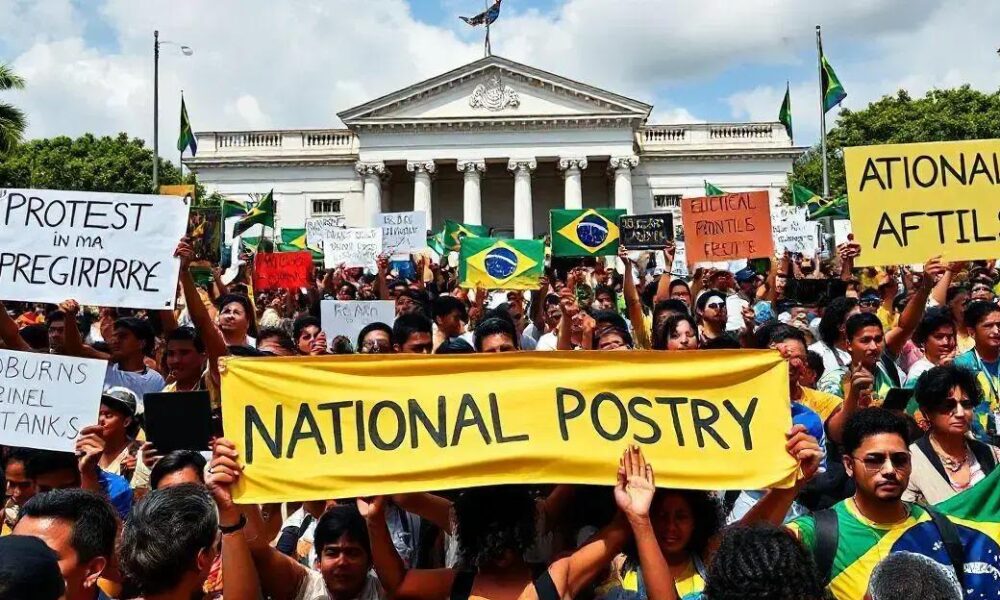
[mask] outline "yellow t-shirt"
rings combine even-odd
[[[899,316],[896,312],[886,308],[885,306],[880,306],[876,313],[883,326],[884,331],[887,332],[896,326]]]
[[[699,597],[705,586],[705,582],[695,565],[693,560],[688,560],[680,570],[671,569],[671,574],[674,579],[678,598],[682,600],[692,600]],[[621,585],[622,589],[634,592],[639,590],[639,572],[635,569],[631,569],[622,575]]]
[[[842,405],[843,399],[831,394],[810,388],[802,387],[802,396],[799,401],[808,408],[812,410],[820,416],[824,424],[833,416]]]

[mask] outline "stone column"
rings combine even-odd
[[[639,157],[633,156],[612,157],[609,162],[609,169],[614,172],[615,208],[626,210],[628,214],[634,214],[633,209],[632,180],[632,170],[639,164]]]
[[[460,160],[457,164],[457,169],[464,174],[464,183],[463,222],[469,224],[482,225],[481,177],[487,168],[484,160]]]
[[[537,161],[533,159],[510,159],[508,169],[514,173],[514,238],[519,239],[533,239],[534,235],[533,224],[531,181],[531,173],[537,166]]]
[[[429,229],[433,229],[432,220],[431,191],[431,176],[436,170],[436,164],[432,161],[407,161],[407,170],[414,173],[414,211],[422,211],[426,212],[426,221]]]
[[[391,203],[392,193],[391,184],[392,174],[387,166],[384,173],[381,177],[381,190],[382,195],[381,202],[381,212],[391,212]]]
[[[560,158],[558,165],[560,170],[564,171],[565,187],[564,208],[569,209],[582,209],[582,170],[586,169],[588,165],[587,158]]]
[[[362,176],[364,184],[364,204],[363,227],[370,227],[379,213],[382,209],[382,188],[381,177],[387,171],[383,162],[356,162],[355,171]]]

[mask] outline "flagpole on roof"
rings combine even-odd
[[[183,185],[183,155],[184,147],[181,147],[179,154],[179,169],[181,178],[181,182]],[[181,110],[183,113],[184,107],[184,101],[183,90],[181,90]]]
[[[489,17],[487,16],[486,21],[486,33],[485,38],[484,49],[485,57],[491,56],[490,28],[491,25]],[[484,0],[484,4],[486,13],[488,16],[489,7],[490,9],[489,0]]]
[[[826,113],[824,80],[823,73],[823,56],[821,36],[821,25],[816,25],[816,38],[818,54],[819,78],[819,91],[821,143],[823,187],[823,200],[829,199],[829,185],[825,113]]]

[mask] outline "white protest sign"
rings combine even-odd
[[[684,242],[680,241],[675,241],[675,254],[673,263],[670,267],[670,270],[673,275],[677,277],[683,277],[685,278],[689,276],[688,266],[686,254],[686,246]],[[662,254],[657,257],[659,262],[663,262],[665,259],[660,258]]]
[[[46,354],[0,350],[0,445],[72,452],[80,430],[97,422],[107,363],[102,360],[85,359]]]
[[[807,209],[783,205],[776,207],[772,207],[772,232],[775,244],[775,253],[780,256],[785,251],[810,255],[815,254],[819,248],[819,238],[816,224],[807,220]]]
[[[342,335],[348,338],[354,347],[357,343],[357,337],[363,328],[371,323],[380,322],[392,326],[395,319],[395,303],[391,301],[350,301],[322,300],[321,305],[321,318],[322,328],[326,335],[328,344],[332,344],[335,337]]]
[[[835,245],[839,246],[848,242],[848,237],[852,232],[851,222],[847,219],[838,219],[833,221]]]
[[[330,232],[344,228],[346,221],[344,215],[337,215],[333,216],[308,218],[305,220],[306,238],[308,247],[318,249],[322,249],[324,240]]]
[[[348,267],[362,267],[377,271],[376,259],[382,251],[382,228],[352,228],[330,231],[324,241],[324,250],[325,268],[334,269],[341,266]]]
[[[374,217],[373,226],[382,228],[382,252],[386,254],[399,255],[407,255],[422,252],[427,246],[427,236],[426,211],[414,211],[413,212],[381,213]]]
[[[181,197],[170,196],[18,189],[0,189],[0,296],[7,300],[58,303],[70,297],[86,305],[155,309],[173,308],[180,262],[172,256],[179,241],[186,231],[189,206]]]

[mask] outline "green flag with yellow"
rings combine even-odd
[[[555,209],[550,212],[550,229],[552,249],[552,255],[556,257],[584,257],[616,255],[618,250],[619,236],[618,219],[627,213],[622,209],[602,209]]]
[[[254,225],[259,224],[268,227],[274,228],[275,205],[273,195],[273,189],[248,211],[248,213],[235,224],[233,232],[233,237],[238,237]]]
[[[726,192],[705,180],[704,184],[705,196],[716,196],[725,195]]]
[[[463,239],[467,237],[477,238],[489,236],[489,227],[480,225],[464,224],[449,220],[446,220],[442,238],[442,242],[446,250],[451,251],[459,251]]]
[[[544,271],[545,253],[544,241],[537,240],[504,240],[492,238],[467,237],[462,240],[459,255],[459,286],[466,288],[475,288],[513,290],[530,290],[537,289],[539,280]]]
[[[315,248],[308,247],[306,241],[306,229],[302,228],[283,228],[281,231],[281,242],[278,248],[280,252],[292,252],[306,250],[310,251],[314,260],[323,260],[323,253]]]

